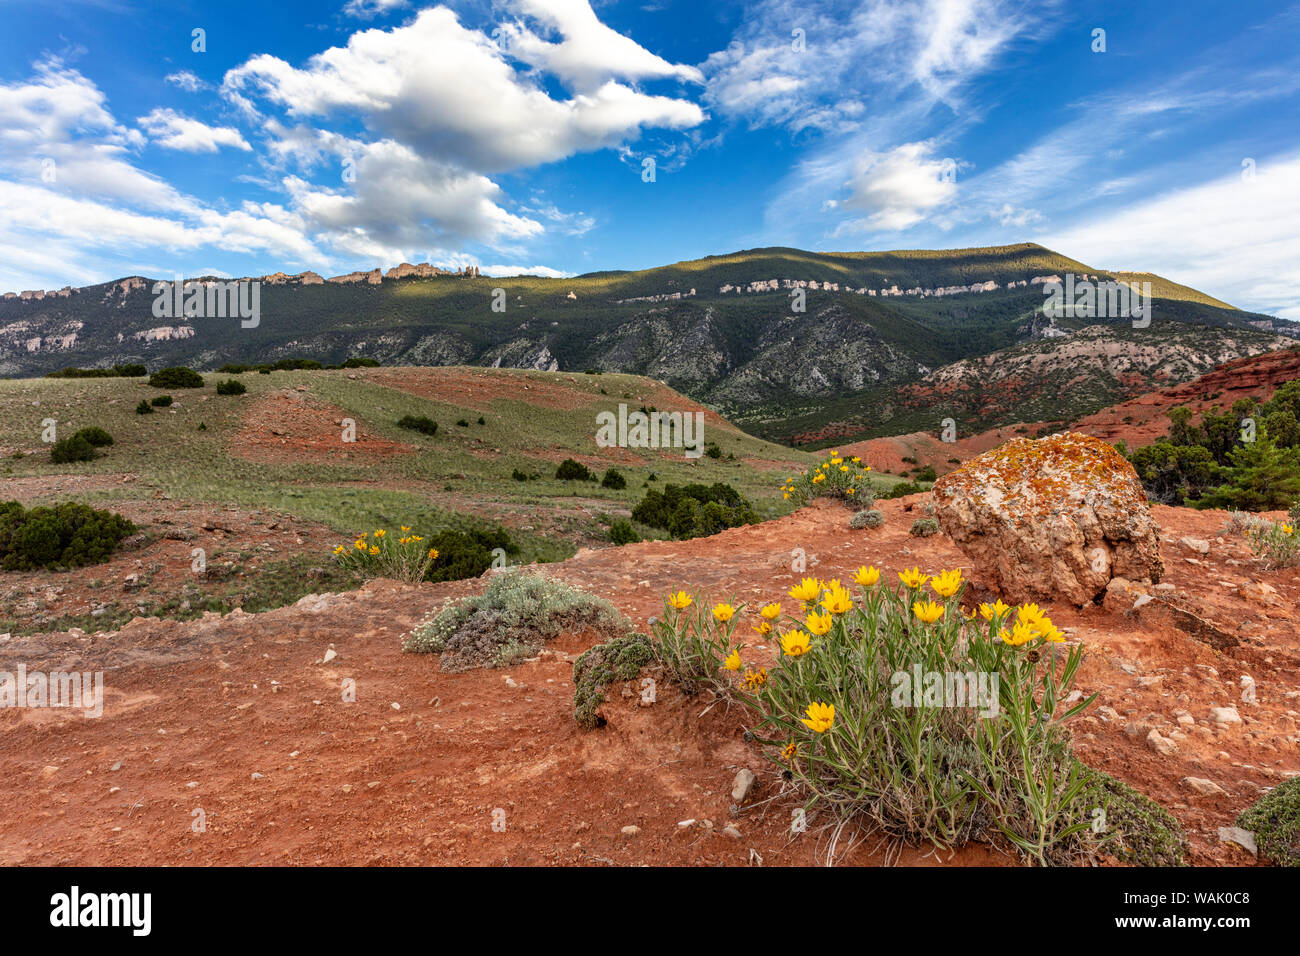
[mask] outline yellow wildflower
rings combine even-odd
[[[833,623],[833,619],[830,614],[813,611],[806,616],[805,624],[812,633],[819,636],[823,636],[831,630]]]
[[[781,757],[788,762],[793,760],[797,755],[797,746],[792,740],[781,750]]]
[[[985,621],[991,621],[995,618],[1003,617],[1011,608],[999,598],[994,604],[982,603],[979,607],[979,612]]]
[[[874,567],[862,566],[857,571],[854,578],[855,582],[861,586],[868,587],[875,585],[881,576],[879,570]]]
[[[807,718],[801,718],[801,722],[817,733],[823,733],[831,728],[834,720],[835,710],[833,705],[813,701],[806,709]]]
[[[737,671],[742,667],[742,662],[739,654],[737,650],[733,650],[724,660],[723,665],[728,671]]]
[[[816,601],[821,591],[821,584],[816,578],[803,578],[801,582],[790,590],[789,593],[794,599],[808,605]]]
[[[802,631],[795,631],[781,636],[780,641],[781,647],[784,654],[791,657],[798,657],[810,650],[810,636]]]
[[[667,598],[669,606],[678,610],[686,609],[692,602],[692,597],[685,592],[680,590]]]
[[[1018,622],[1036,629],[1039,624],[1046,616],[1044,612],[1034,603],[1023,605],[1018,609],[1017,616]]]
[[[943,572],[933,578],[931,586],[936,593],[942,597],[949,598],[955,595],[963,583],[963,579],[960,569]]]
[[[712,610],[713,617],[720,622],[727,622],[735,615],[735,608],[729,604],[723,603],[714,606]]]
[[[368,553],[373,556],[380,554],[380,549],[376,546],[371,546]]]
[[[779,602],[772,602],[762,607],[760,613],[763,618],[769,621],[777,619],[781,611],[781,606]]]
[[[374,536],[378,539],[378,538],[382,538],[386,535],[386,531],[382,530],[383,529],[379,529],[374,532]]]
[[[945,608],[941,605],[927,599],[925,602],[914,602],[912,609],[917,618],[927,624],[933,623],[943,616]]]
[[[1010,632],[1005,628],[1001,629],[998,636],[1003,642],[1013,646],[1020,646],[1033,640],[1035,632],[1031,625],[1023,621],[1018,621]]]
[[[838,580],[833,580],[828,587],[828,595],[821,601],[821,606],[827,611],[835,615],[843,615],[852,609],[853,603],[848,591],[842,586]]]
[[[930,577],[919,572],[919,568],[915,568],[899,573],[899,580],[910,589],[920,589]]]

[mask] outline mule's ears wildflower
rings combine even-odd
[[[753,691],[767,683],[767,673],[765,668],[761,668],[756,671],[747,668],[744,675],[744,679],[747,689]]]
[[[437,559],[440,553],[434,548],[430,548],[428,552],[428,556],[432,559]]]
[[[979,612],[984,619],[991,622],[993,619],[1002,617],[1012,609],[999,598],[994,604],[982,603],[979,607]]]
[[[835,710],[833,705],[819,702],[814,702],[808,705],[805,718],[801,718],[801,722],[817,733],[823,733],[831,728],[834,722]]]
[[[797,630],[781,636],[780,641],[781,647],[784,654],[791,657],[799,657],[810,650],[810,636],[802,631]]]
[[[713,607],[712,612],[714,618],[720,622],[727,622],[735,615],[735,608],[728,604],[722,603]]]
[[[854,578],[855,582],[860,585],[866,587],[870,587],[874,585],[879,581],[880,575],[879,570],[874,567],[862,566],[857,571]]]
[[[912,569],[899,573],[899,580],[910,589],[920,589],[930,577],[919,572],[919,568],[915,567]]]
[[[825,480],[825,475],[819,473],[812,479],[813,483],[819,483]]]
[[[669,596],[668,601],[669,606],[678,610],[682,610],[689,606],[692,602],[692,597],[685,592],[680,590]]]
[[[943,616],[945,608],[941,605],[927,599],[925,602],[914,602],[912,609],[916,617],[926,624],[932,624]]]
[[[1064,634],[1049,621],[1047,621],[1044,626],[1040,627],[1038,632],[1045,641],[1051,643],[1059,643],[1064,641]]]
[[[364,551],[366,550],[366,545],[364,537],[357,539],[354,543],[356,549]]]
[[[1288,536],[1294,534],[1294,527],[1290,524],[1284,522],[1281,526],[1282,533]]]
[[[730,671],[739,671],[742,665],[742,662],[738,651],[734,650],[724,659],[723,666]]]
[[[1024,624],[1032,628],[1036,628],[1040,621],[1044,620],[1046,616],[1044,612],[1034,603],[1021,605],[1017,612],[1017,619],[1019,623]]]
[[[382,538],[386,535],[386,531],[382,529],[377,529],[374,533],[375,538]]]
[[[342,545],[338,545],[333,552],[335,555],[339,555],[345,552],[346,548]]]
[[[781,754],[782,759],[788,762],[793,761],[797,755],[798,749],[796,743],[791,741],[782,749]]]
[[[853,602],[847,590],[837,580],[833,580],[828,588],[827,596],[822,600],[821,605],[828,612],[834,615],[842,615],[853,609]]]
[[[1012,646],[1020,646],[1030,642],[1035,636],[1035,630],[1031,625],[1023,621],[1018,621],[1010,631],[1005,628],[1001,629],[998,636],[1005,643]]]
[[[368,553],[373,556],[380,554],[380,549],[376,546],[371,546]]]
[[[789,594],[796,600],[805,604],[809,604],[815,601],[819,597],[821,590],[821,583],[816,578],[803,578],[801,582],[790,590]]]
[[[769,621],[777,619],[781,611],[781,606],[779,602],[772,602],[762,607],[760,613],[763,618]]]
[[[805,624],[810,632],[818,636],[822,636],[828,633],[831,629],[833,625],[833,619],[830,614],[813,611],[806,616]]]
[[[954,596],[964,583],[960,569],[943,572],[933,578],[931,586],[939,596],[946,598]]]

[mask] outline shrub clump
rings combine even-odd
[[[940,528],[936,519],[932,518],[921,518],[915,520],[912,525],[909,532],[912,536],[927,537],[940,533]]]
[[[815,498],[828,497],[838,500],[847,505],[855,504],[866,498],[865,503],[868,507],[875,496],[869,476],[871,469],[870,465],[863,465],[859,457],[855,456],[846,459],[837,451],[831,451],[825,461],[790,479],[781,486],[783,498],[794,502],[796,506],[802,506]]]
[[[1237,826],[1254,833],[1258,847],[1274,864],[1286,866],[1300,866],[1300,776],[1289,780],[1268,792],[1238,817]]]
[[[870,528],[872,529],[881,527],[884,523],[884,516],[882,512],[876,509],[865,509],[855,513],[850,521],[850,527],[857,530]]]
[[[241,395],[247,392],[246,386],[241,382],[233,378],[216,384],[216,394],[221,395]]]
[[[615,468],[610,468],[605,473],[601,481],[601,487],[616,490],[626,489],[627,483],[625,476]]]
[[[136,413],[141,415],[154,413],[154,408],[150,402],[145,399],[141,399],[135,409]]]
[[[1107,840],[1093,828],[1095,800],[1084,768],[1072,754],[1068,722],[1095,701],[1095,694],[1066,705],[1083,657],[1082,646],[1062,646],[1065,637],[1038,606],[984,605],[969,619],[960,605],[965,582],[958,569],[930,577],[913,568],[891,586],[877,568],[861,567],[848,585],[806,577],[782,599],[758,608],[756,629],[780,650],[775,663],[750,659],[742,635],[752,628],[744,603],[713,603],[681,591],[666,597],[663,615],[652,624],[657,655],[670,679],[683,681],[685,689],[709,688],[750,711],[747,734],[779,768],[807,810],[822,805],[842,822],[861,823],[899,839],[952,847],[977,839],[1013,845],[1027,860],[1040,864],[1068,864],[1094,859]]]
[[[405,429],[413,430],[432,437],[436,435],[439,425],[427,416],[420,416],[406,415],[397,421],[397,425]]]
[[[441,666],[445,672],[458,672],[481,667],[503,667],[536,655],[544,643],[567,631],[591,631],[611,638],[625,636],[633,630],[629,621],[607,600],[539,575],[515,571],[496,575],[483,594],[452,602],[411,630],[403,639],[402,650],[412,653],[442,653]]]
[[[153,387],[162,388],[200,388],[204,386],[204,380],[198,373],[187,367],[172,367],[157,371],[149,377],[148,384]]]
[[[466,579],[479,576],[495,564],[499,564],[498,558],[518,554],[520,550],[503,527],[490,528],[474,528],[467,531],[445,530],[432,535],[429,543],[438,553],[426,576],[426,580],[435,582]]]
[[[621,545],[640,542],[641,538],[630,521],[626,519],[620,518],[613,521],[610,528],[609,539],[614,545]]]
[[[97,457],[94,448],[84,435],[77,433],[71,436],[56,441],[51,448],[51,462],[60,464],[73,462],[90,461]]]
[[[110,556],[122,539],[138,531],[133,523],[119,515],[73,502],[26,510],[17,500],[0,504],[0,567],[7,571],[74,568],[102,562]]]
[[[1100,834],[1110,841],[1106,848],[1122,861],[1140,866],[1182,866],[1186,846],[1185,837],[1176,819],[1160,805],[1125,783],[1101,771],[1081,765],[1084,784],[1081,802],[1103,812]]]
[[[715,534],[727,528],[756,523],[758,519],[750,503],[731,486],[723,483],[715,483],[709,486],[701,484],[665,485],[662,492],[651,489],[632,512],[632,519],[649,527],[667,531],[672,538],[679,540]]]
[[[160,395],[149,400],[149,404],[154,407],[170,407],[173,403],[173,397],[170,395]]]
[[[83,437],[94,447],[104,447],[114,445],[114,440],[110,434],[102,428],[97,426],[88,426],[77,431],[74,436],[79,435]]]
[[[555,476],[557,480],[570,481],[570,480],[595,481],[596,477],[586,466],[572,458],[567,458],[557,468]]]
[[[1252,550],[1260,560],[1265,569],[1274,570],[1290,567],[1300,562],[1300,536],[1297,532],[1298,524],[1293,520],[1275,522],[1238,511],[1233,513],[1230,520],[1230,527],[1242,531],[1250,543]]]
[[[605,699],[606,688],[614,682],[634,680],[643,668],[655,658],[653,643],[642,634],[629,634],[592,647],[576,660],[573,667],[574,693],[574,717],[578,724],[589,730],[605,724],[598,711]]]

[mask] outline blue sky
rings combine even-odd
[[[648,266],[770,244],[821,250],[944,248],[1037,241],[1097,267],[1155,271],[1245,307],[1300,320],[1300,3],[1206,0],[1100,2],[1007,0],[913,0],[591,3],[586,0],[243,2],[154,4],[137,0],[0,0],[0,291],[88,284],[135,273],[251,275],[312,270],[328,275],[408,261],[552,275]]]

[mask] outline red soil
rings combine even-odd
[[[229,445],[232,455],[248,460],[270,463],[324,462],[413,453],[417,450],[413,445],[380,438],[366,431],[358,421],[353,443],[343,441],[344,420],[349,415],[343,409],[308,396],[305,392],[285,389],[253,400],[243,416],[240,429]]]
[[[101,719],[56,710],[0,710],[0,773],[12,783],[0,793],[0,863],[161,864],[333,863],[338,864],[622,864],[811,863],[827,850],[826,817],[813,816],[808,834],[790,837],[792,802],[778,775],[741,737],[746,715],[684,698],[662,681],[652,707],[612,687],[603,730],[581,732],[571,718],[571,658],[591,643],[587,635],[566,633],[535,661],[507,669],[444,675],[433,657],[402,654],[399,636],[447,598],[479,591],[483,581],[414,586],[378,581],[355,593],[329,596],[259,615],[233,614],[187,623],[139,619],[115,634],[55,633],[0,642],[0,669],[104,670],[107,702]],[[1156,507],[1172,596],[1241,642],[1218,651],[1158,615],[1049,607],[1057,624],[1088,648],[1079,686],[1100,699],[1076,727],[1076,746],[1084,760],[1127,780],[1173,811],[1189,834],[1192,863],[1249,863],[1216,833],[1270,786],[1299,771],[1300,648],[1295,607],[1300,571],[1258,572],[1239,538],[1215,536],[1224,514]],[[689,542],[656,542],[590,551],[539,570],[608,597],[639,624],[661,609],[661,594],[679,586],[753,603],[782,596],[792,583],[791,548],[805,549],[810,574],[843,577],[864,561],[895,572],[918,564],[925,572],[964,564],[946,537],[910,538],[911,499],[881,502],[887,524],[876,531],[850,531],[847,511],[822,503],[782,519]],[[732,777],[746,765],[759,773],[761,805],[730,817]],[[952,855],[907,849],[903,862],[1009,863],[987,847],[973,846]],[[1174,755],[1160,757],[1142,742],[1146,724],[1183,736]],[[890,858],[879,839],[868,839],[844,855],[843,863],[881,863]],[[1221,730],[1208,719],[1209,707],[1237,704],[1245,723]],[[1188,776],[1214,780],[1225,792],[1204,798],[1180,782]],[[1258,682],[1258,704],[1241,702],[1240,674]],[[1208,556],[1177,542],[1189,533],[1212,541]],[[341,702],[343,679],[356,680],[356,703]],[[505,810],[505,832],[491,828],[495,809]],[[206,813],[206,832],[194,832],[195,809]],[[1175,722],[1178,708],[1195,718],[1190,728]],[[734,818],[740,838],[720,832]],[[340,656],[320,664],[330,643]]]

